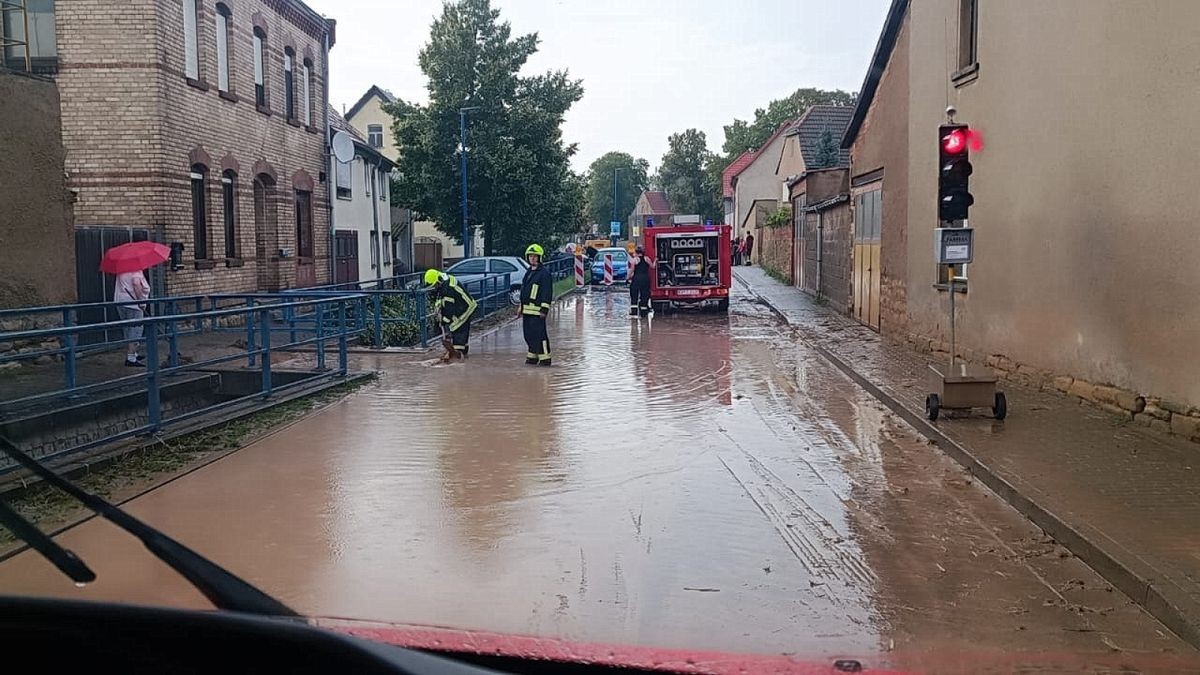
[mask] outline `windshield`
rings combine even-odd
[[[957,670],[1075,664],[1186,671],[1200,667],[1199,495],[1200,387],[1196,214],[1186,141],[1197,129],[1200,3],[946,0],[603,2],[540,0],[185,0],[159,3],[146,21],[111,21],[68,2],[21,0],[0,11],[0,256],[0,436],[302,615],[592,643],[825,662],[852,656],[875,668]],[[9,454],[1,455],[0,512],[0,593],[211,609],[213,597]],[[525,253],[542,251],[539,273],[529,274]],[[653,256],[629,265],[635,246]]]

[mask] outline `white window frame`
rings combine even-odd
[[[368,198],[372,196],[373,168],[364,161],[363,166],[365,194]]]
[[[218,82],[218,90],[228,93],[230,89],[230,72],[229,67],[230,63],[229,52],[230,17],[218,9],[214,14],[215,18]]]
[[[184,37],[185,75],[194,80],[199,80],[198,7],[199,0],[182,0]]]
[[[269,99],[266,94],[265,85],[265,39],[256,32],[253,33],[254,65],[254,74],[256,89],[261,86],[264,92],[263,97],[263,104],[266,105]],[[255,96],[257,102],[257,90]]]
[[[284,81],[284,109],[285,119],[290,120],[296,120],[295,80],[294,55],[289,53],[287,48],[285,48],[283,59]]]
[[[353,198],[353,162],[340,162],[335,157],[335,196],[339,199],[348,200]],[[343,189],[347,192],[344,195],[340,193]]]
[[[383,125],[370,124],[367,128],[368,138],[368,143],[371,147],[378,148],[383,148]],[[378,132],[374,130],[378,128]]]
[[[379,265],[379,242],[378,231],[372,230],[369,235],[370,246],[371,266],[372,269],[378,269]]]
[[[383,266],[390,266],[392,262],[390,232],[383,229],[381,233],[382,237],[381,252],[382,250],[383,262]]]
[[[377,188],[377,194],[380,201],[387,201],[388,194],[390,191],[388,182],[387,173],[380,170],[376,170],[378,183]]]

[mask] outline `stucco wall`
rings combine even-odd
[[[74,235],[70,197],[64,183],[64,153],[61,139],[59,98],[55,83],[0,70],[0,162],[0,258],[3,262],[3,273],[0,277],[0,308],[69,303],[75,299],[75,278]]]
[[[882,169],[882,199],[880,297],[880,331],[886,334],[902,335],[907,332],[908,237],[909,93],[909,55],[910,16],[903,21],[890,61],[886,67],[859,133],[851,149],[852,181],[859,181]],[[928,145],[919,145],[912,152],[927,152],[934,147],[932,139]],[[920,282],[928,285],[934,282],[931,275]],[[944,94],[936,100],[944,102]],[[944,74],[944,65],[937,71]],[[929,132],[929,138],[937,134]]]
[[[393,118],[383,110],[381,102],[378,97],[371,97],[356,113],[353,118],[347,120],[364,138],[368,138],[368,129],[369,125],[377,124],[383,127],[383,146],[378,149],[384,156],[394,161],[398,158],[398,152],[394,143],[392,128]]]
[[[973,155],[971,224],[976,230],[976,262],[969,267],[970,288],[960,305],[959,338],[966,347],[984,354],[1004,354],[1018,362],[1142,392],[1200,404],[1200,362],[1193,357],[1200,334],[1200,312],[1195,309],[1200,280],[1200,239],[1196,238],[1200,191],[1194,190],[1195,154],[1182,150],[1200,134],[1200,88],[1195,86],[1200,49],[1194,30],[1200,23],[1200,4],[1183,0],[1059,0],[1051,3],[979,2],[978,80],[949,92],[961,119],[982,132],[985,148]],[[919,0],[911,5],[910,173],[907,302],[913,332],[940,336],[946,329],[945,293],[933,291],[932,230],[935,224],[936,128],[943,117],[947,85],[945,62],[954,55],[945,39],[945,19],[955,26],[958,0]]]
[[[389,193],[385,193],[381,201],[377,186],[378,177],[374,177],[369,196],[366,192],[369,171],[373,168],[361,154],[356,154],[351,164],[351,198],[336,197],[334,201],[334,220],[336,231],[357,231],[358,255],[358,277],[360,281],[393,276],[392,263],[383,263],[382,246],[382,236],[385,231],[391,235]],[[376,218],[378,218],[378,233],[376,243],[376,253],[372,253],[371,234],[376,228]],[[332,163],[329,176],[336,176],[336,170]],[[378,262],[372,265],[373,259]]]
[[[780,178],[775,174],[784,137],[781,133],[770,143],[759,150],[754,161],[743,170],[736,178],[735,193],[735,220],[733,224],[736,237],[739,233],[744,236],[746,219],[754,207],[755,200],[764,199],[779,200],[781,196]],[[757,239],[760,233],[754,232]]]

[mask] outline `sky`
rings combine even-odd
[[[540,49],[526,65],[525,74],[564,69],[583,81],[584,97],[566,116],[564,140],[579,144],[573,167],[581,171],[603,153],[617,149],[648,160],[654,168],[666,150],[668,135],[692,127],[705,131],[710,149],[719,152],[724,139],[722,127],[736,118],[752,119],[756,109],[801,87],[859,91],[886,12],[887,0],[524,0],[492,0],[516,34],[538,32]],[[428,39],[430,24],[441,11],[441,0],[305,0],[315,11],[337,20],[337,41],[331,53],[331,102],[339,111],[349,107],[374,83],[409,101],[427,101],[426,81],[417,63],[417,54]]]

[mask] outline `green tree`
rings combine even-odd
[[[467,107],[469,176],[468,200],[471,233],[482,231],[486,253],[521,251],[532,240],[552,247],[574,232],[582,213],[582,185],[568,164],[576,148],[563,142],[561,128],[565,113],[583,96],[582,84],[562,70],[524,77],[519,73],[538,46],[537,34],[513,36],[511,28],[487,0],[445,0],[441,15],[432,22],[429,41],[419,53],[419,64],[427,80],[428,105],[399,101],[389,106],[399,153],[394,193],[399,204],[410,208],[421,218],[434,221],[438,229],[457,241],[462,240],[459,129],[459,110]]]
[[[727,161],[731,161],[746,150],[759,148],[784,122],[796,119],[813,105],[828,105],[853,106],[858,94],[837,90],[825,90],[813,88],[800,88],[785,98],[771,101],[766,108],[757,108],[753,121],[749,122],[737,118],[729,125],[724,126],[725,141],[722,147]]]
[[[594,160],[587,171],[586,206],[586,216],[591,223],[605,224],[609,222],[613,214],[613,184],[615,171],[617,194],[616,219],[624,222],[632,211],[640,194],[649,187],[649,163],[643,159],[636,159],[627,153],[611,151]]]
[[[714,176],[713,166],[717,159],[708,149],[705,133],[696,129],[688,129],[681,133],[672,134],[668,139],[669,149],[663,157],[654,182],[666,193],[675,214],[698,214],[704,219],[711,219],[715,222],[721,222],[720,179],[719,172]]]
[[[818,144],[815,150],[814,163],[813,169],[825,168],[837,166],[840,160],[840,154],[838,144],[834,139],[830,130],[825,128],[818,140]]]

